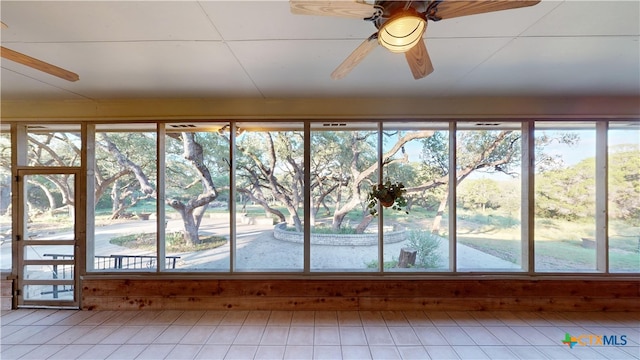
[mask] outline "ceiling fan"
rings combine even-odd
[[[373,22],[377,30],[352,52],[331,74],[331,79],[340,79],[344,77],[364,59],[379,44],[394,53],[404,53],[409,66],[415,79],[424,78],[434,70],[423,39],[428,20],[435,21],[457,17],[530,6],[537,4],[541,0],[482,0],[470,1],[448,0],[414,1],[383,1],[377,0],[372,4],[356,0],[328,1],[300,0],[290,0],[290,6],[292,14],[309,15],[321,15],[354,18]]]
[[[21,53],[7,48],[3,46],[0,46],[0,55],[1,57],[49,74],[72,82],[79,80],[79,75],[70,71]],[[0,28],[6,29],[9,27],[4,23],[0,21]]]

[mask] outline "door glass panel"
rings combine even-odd
[[[79,131],[81,125],[48,125],[29,125],[27,138],[28,148],[28,157],[30,166],[45,166],[50,167],[73,166],[80,166],[81,151],[82,145]]]
[[[74,240],[74,176],[70,174],[47,174],[45,175],[30,175],[24,176],[25,188],[25,208],[26,228],[24,234],[25,240]]]
[[[23,248],[24,254],[24,258],[26,265],[23,266],[23,274],[22,281],[27,284],[23,286],[22,291],[24,300],[74,300],[74,285],[75,281],[74,270],[74,245],[30,245]],[[29,264],[34,260],[43,260],[50,261],[49,263]]]

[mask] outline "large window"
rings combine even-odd
[[[553,122],[537,122],[535,129],[536,163],[535,168],[535,271],[596,271],[596,134],[595,123],[572,124]]]
[[[609,235],[608,242],[609,268],[611,272],[640,272],[640,122],[613,122],[609,124],[608,137],[608,207]]]
[[[177,269],[191,271],[199,270],[218,271],[230,271],[230,244],[229,207],[230,144],[228,136],[229,123],[178,123],[166,125],[164,170],[165,196],[164,240],[165,264],[167,270]]]
[[[98,124],[74,125],[2,127],[0,133],[0,252],[1,270],[8,271],[12,264],[12,215],[11,202],[12,172],[40,168],[48,171],[30,177],[25,197],[29,228],[55,233],[66,230],[62,215],[78,208],[63,175],[57,178],[48,174],[53,170],[81,171],[86,167],[89,183],[77,178],[75,183],[88,189],[87,214],[86,268],[94,274],[106,272],[191,273],[395,274],[498,273],[542,274],[593,273],[640,273],[640,123],[636,121],[334,121],[219,121],[160,123]],[[370,201],[370,191],[386,183],[402,185],[404,200],[387,206]],[[12,133],[16,136],[18,167],[11,169]]]
[[[406,194],[407,206],[399,210],[391,208],[383,208],[382,215],[385,224],[384,241],[384,270],[391,272],[404,272],[445,271],[449,269],[449,180],[449,138],[448,123],[404,122],[400,123],[385,123],[382,134],[383,152],[383,181],[401,182],[407,190]]]
[[[95,226],[88,265],[89,269],[104,271],[152,271],[158,267],[157,253],[157,135],[154,125],[139,124],[136,131],[103,131],[99,127],[95,137]],[[139,131],[147,127],[148,131]]]
[[[235,224],[236,241],[235,270],[240,271],[303,271],[303,251],[304,192],[305,188],[304,175],[305,170],[304,157],[305,142],[302,123],[275,123],[238,123],[235,129],[236,143],[235,199],[236,203]]]
[[[456,198],[456,236],[457,266],[460,271],[485,269],[489,270],[522,270],[520,213],[521,209],[521,140],[522,136],[520,123],[465,123],[458,123],[456,135],[456,175],[457,179]]]

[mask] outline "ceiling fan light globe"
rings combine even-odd
[[[394,17],[390,19],[379,29],[378,38],[380,44],[392,52],[397,53],[403,53],[409,50],[420,41],[421,41],[427,25],[426,20],[413,14]]]

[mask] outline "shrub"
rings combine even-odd
[[[432,232],[417,230],[412,230],[407,233],[409,246],[417,251],[416,258],[416,267],[429,268],[437,268],[442,260],[439,252],[438,251],[441,241],[440,237],[431,233]]]

